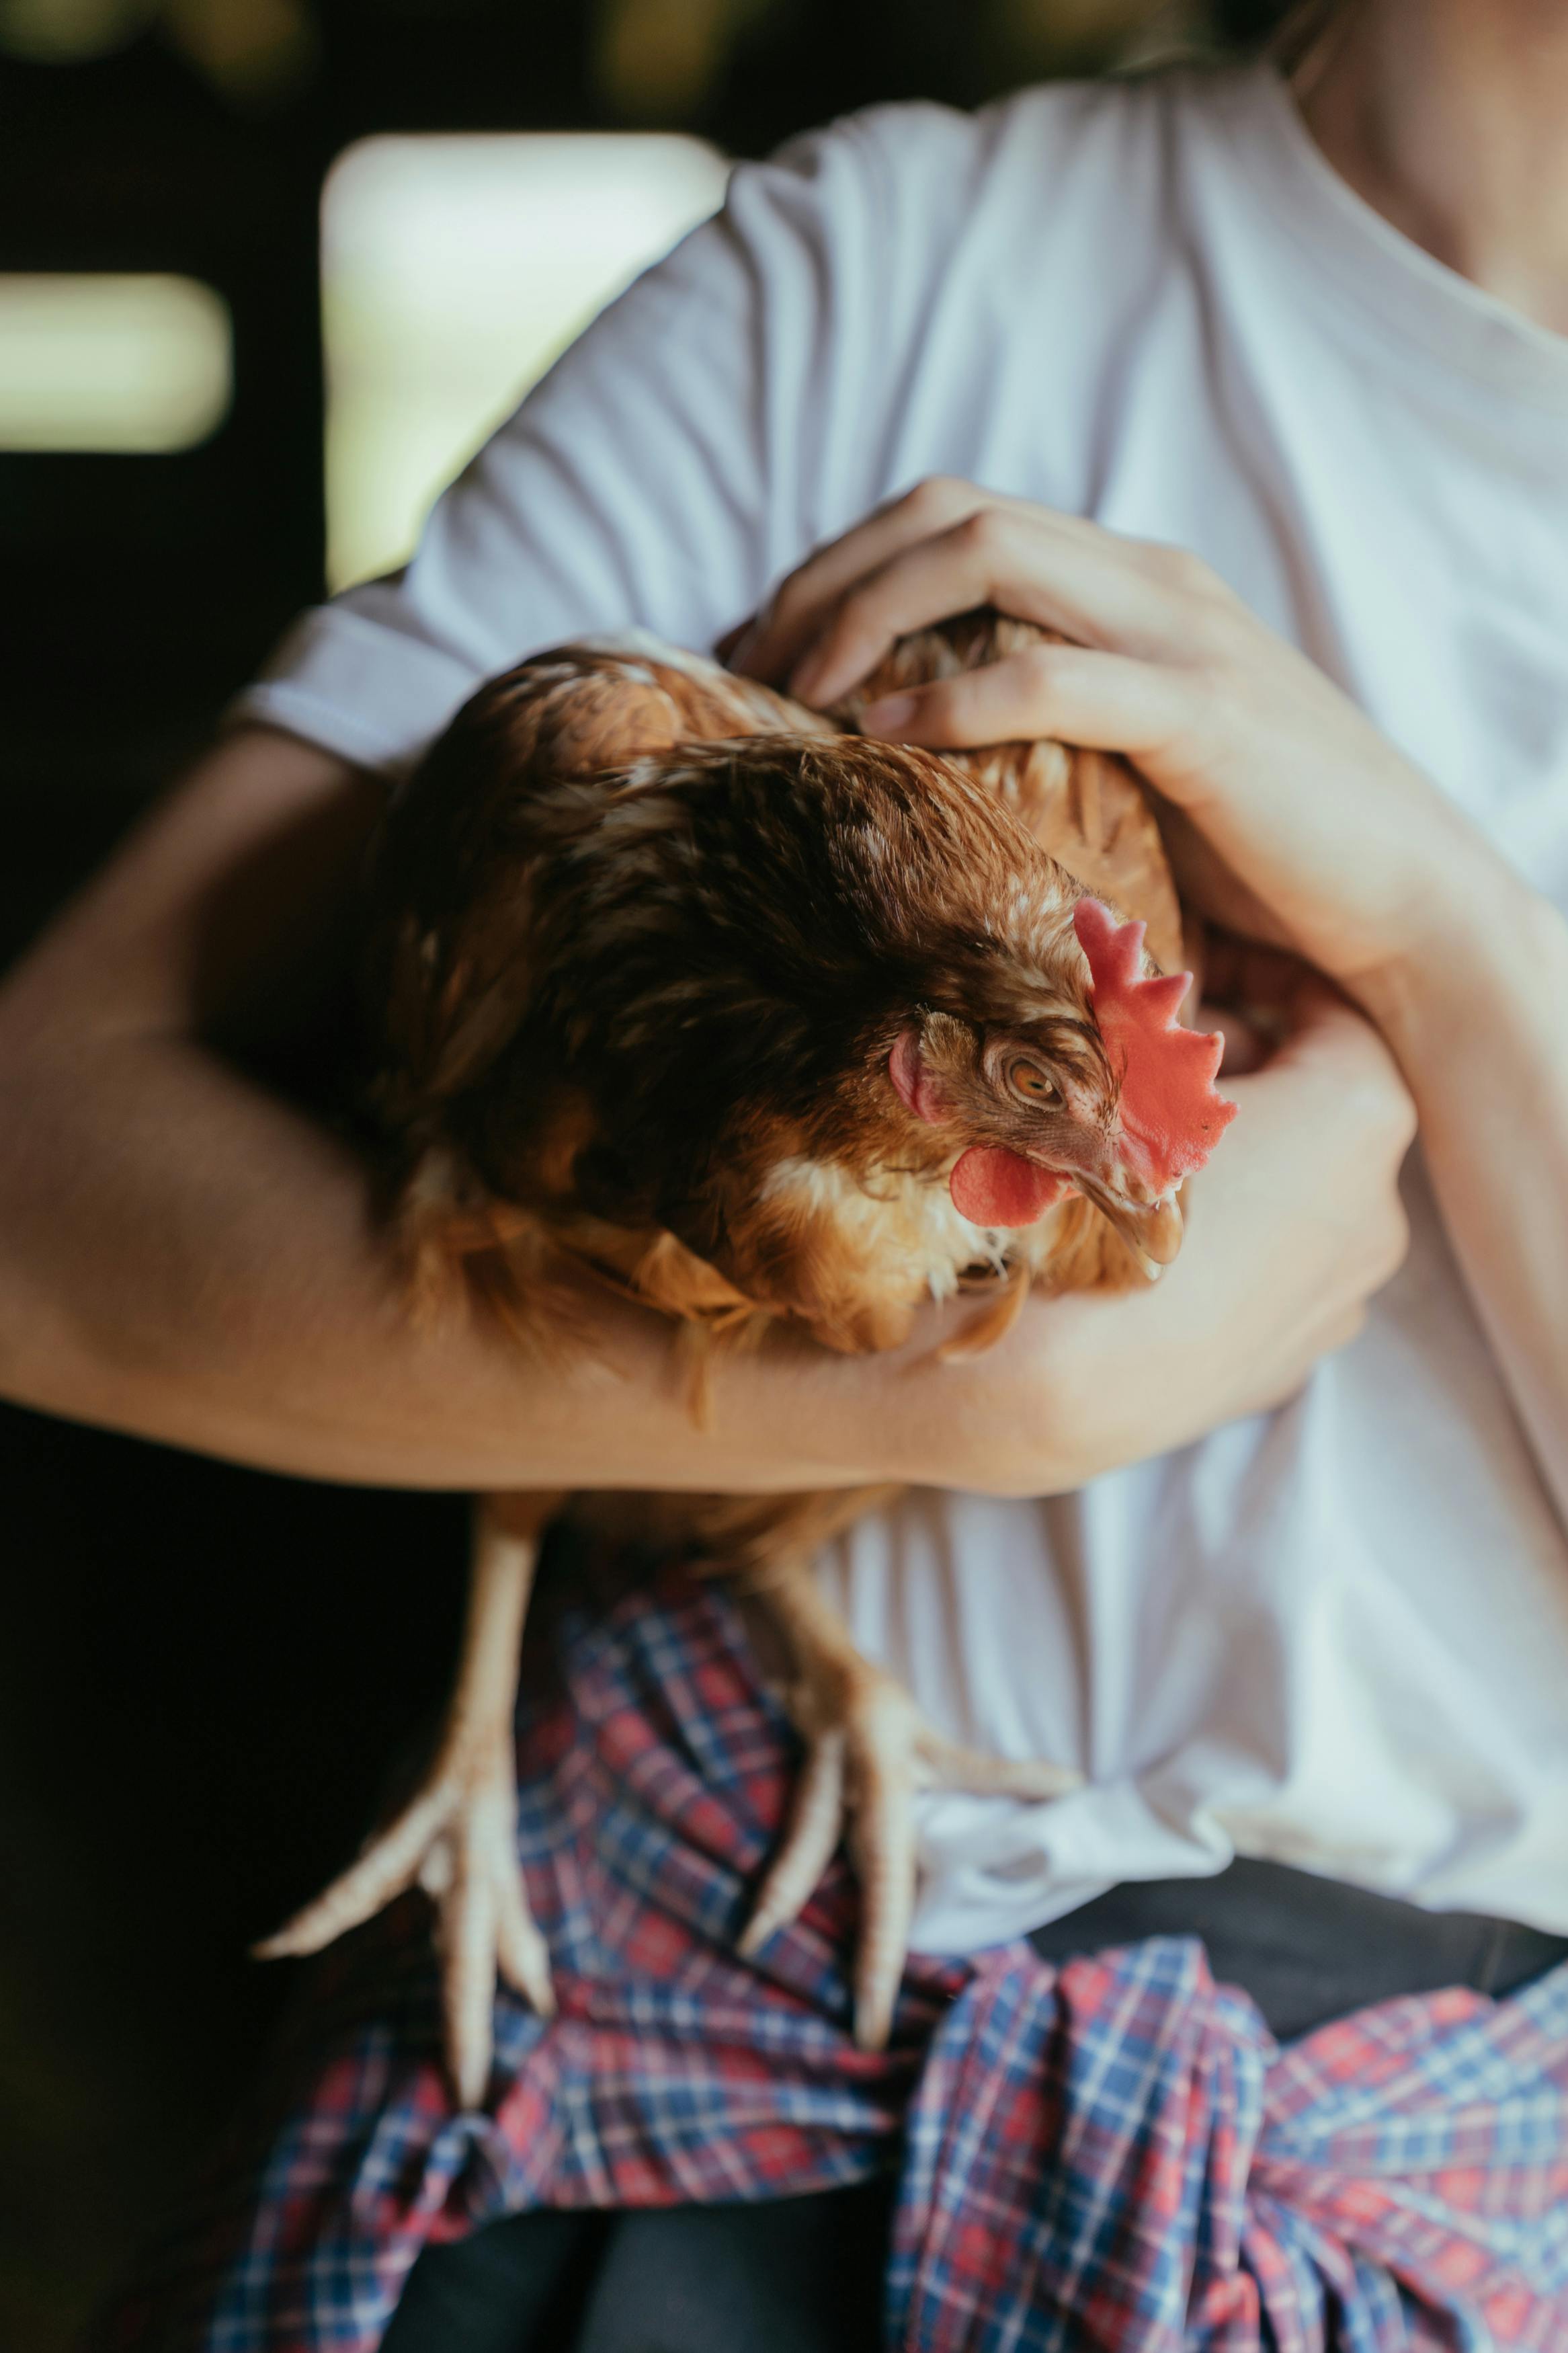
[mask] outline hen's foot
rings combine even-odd
[[[773,1863],[738,1948],[748,1957],[799,1913],[817,1885],[841,1840],[847,1843],[861,1885],[862,1915],[855,1967],[855,2037],[861,2048],[880,2050],[888,2041],[909,1942],[917,1880],[914,1796],[921,1788],[943,1788],[1037,1801],[1054,1799],[1082,1784],[1079,1772],[1044,1760],[1009,1760],[971,1750],[935,1730],[900,1684],[856,1654],[796,1680],[785,1692],[786,1705],[806,1745],[782,1848]]]
[[[253,1948],[259,1958],[309,1956],[369,1919],[413,1885],[420,1886],[436,1903],[446,2062],[461,2106],[475,2108],[485,2095],[492,2052],[492,2004],[497,1971],[543,2016],[555,2010],[546,1945],[531,1915],[517,1855],[515,1770],[510,1723],[503,1734],[451,1746],[441,1752],[421,1788],[393,1821],[371,1839],[355,1862],[273,1936]]]

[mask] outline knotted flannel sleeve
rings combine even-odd
[[[373,2353],[420,2250],[533,2207],[628,2207],[793,2195],[894,2171],[900,2183],[884,2332],[893,2353],[1479,2353],[1492,2347],[1568,2353],[1568,1966],[1505,2001],[1462,1990],[1368,2009],[1280,2050],[1245,1994],[1213,1983],[1199,1943],[1164,1937],[1052,1968],[1017,1944],[964,1961],[911,1961],[890,2050],[868,2055],[852,2044],[847,1969],[854,1883],[837,1868],[801,1919],[745,1965],[732,1948],[784,1810],[795,1754],[786,1723],[758,1681],[741,1620],[721,1590],[668,1574],[602,1611],[570,1607],[543,1630],[518,1715],[521,1846],[533,1912],[549,1940],[561,2010],[546,2023],[502,1990],[490,2097],[483,2112],[455,2115],[440,2073],[437,1978],[417,1898],[317,1964],[264,2090],[193,2211],[99,2327],[97,2353]]]

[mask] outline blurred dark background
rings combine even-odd
[[[216,292],[232,324],[232,389],[218,422],[190,448],[63,448],[0,404],[0,963],[12,957],[205,734],[295,611],[323,593],[325,538],[319,209],[324,174],[344,149],[374,133],[682,130],[730,154],[760,153],[795,129],[872,100],[928,95],[967,106],[1023,80],[1136,62],[1173,47],[1247,38],[1261,8],[1115,0],[0,0],[0,379],[5,378],[6,290],[95,274],[187,278]],[[0,1408],[0,2343],[18,2353],[56,2353],[163,2203],[247,2069],[283,1989],[244,1951],[352,1850],[390,1754],[439,1695],[454,1639],[463,1556],[460,1503],[289,1482]]]

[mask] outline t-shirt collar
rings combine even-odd
[[[1310,267],[1380,327],[1384,343],[1415,349],[1500,396],[1568,414],[1568,339],[1542,327],[1430,255],[1365,202],[1332,168],[1309,132],[1289,89],[1272,64],[1264,64],[1228,77],[1218,111],[1219,125],[1238,154],[1249,192],[1260,199]]]

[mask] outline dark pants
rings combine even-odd
[[[419,2258],[384,2344],[384,2353],[874,2353],[894,2185],[880,2181],[814,2196],[750,2204],[610,2213],[547,2212],[511,2218]],[[1568,1940],[1474,1915],[1436,1915],[1275,1864],[1238,1861],[1215,1878],[1125,1884],[1040,1931],[1030,1941],[1052,1961],[1165,1934],[1202,1936],[1216,1979],[1246,1989],[1279,2040],[1292,2039],[1338,2015],[1397,1996],[1460,1985],[1500,1995],[1568,1958]]]

